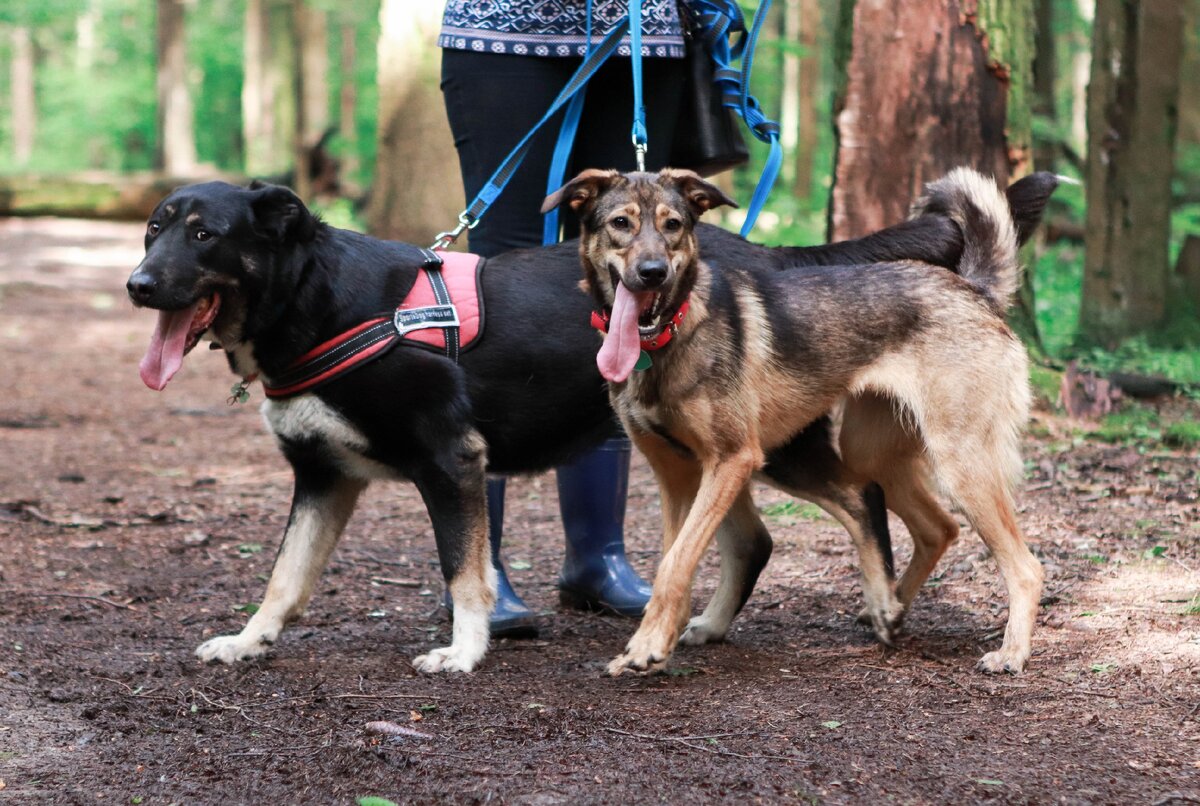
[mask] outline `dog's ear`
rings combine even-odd
[[[602,192],[610,187],[615,180],[621,176],[617,170],[586,169],[561,188],[549,195],[545,200],[541,208],[543,214],[565,203],[578,214]]]
[[[692,170],[665,168],[659,174],[659,182],[666,186],[675,188],[688,203],[694,214],[698,217],[708,210],[723,205],[737,207],[738,205],[716,186],[706,181]]]
[[[255,229],[275,241],[292,240],[305,243],[313,238],[316,230],[316,220],[296,194],[286,187],[264,184],[260,187],[252,191],[251,205]]]

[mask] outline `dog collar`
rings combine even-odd
[[[668,344],[677,332],[687,313],[690,306],[689,299],[685,299],[672,317],[658,334],[650,338],[640,340],[640,348],[646,351],[654,351],[660,349]],[[591,326],[607,335],[610,316],[606,311],[593,311],[591,315]]]

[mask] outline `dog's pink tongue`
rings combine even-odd
[[[635,295],[618,282],[609,325],[608,331],[597,357],[597,365],[603,377],[611,382],[622,382],[628,378],[639,358],[641,349],[638,328],[638,318],[643,309],[653,301],[653,293]]]
[[[156,327],[146,352],[139,365],[140,377],[149,388],[161,391],[182,365],[189,330],[201,300],[187,309],[176,311],[160,311]]]

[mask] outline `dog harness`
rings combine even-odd
[[[642,350],[651,351],[660,349],[670,342],[686,316],[691,302],[686,298],[681,304],[675,314],[658,334],[648,339],[643,339],[639,342]],[[610,316],[606,311],[593,311],[591,315],[591,326],[602,333],[607,334]]]
[[[475,343],[483,328],[483,305],[479,276],[485,262],[479,255],[421,249],[425,260],[409,293],[394,311],[378,315],[320,344],[299,358],[287,370],[263,384],[266,396],[271,399],[289,398],[314,389],[384,355],[395,345],[402,343],[443,353],[457,364],[461,352]]]

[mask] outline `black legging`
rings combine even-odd
[[[524,134],[540,119],[582,60],[578,58],[557,58],[485,53],[444,49],[441,87],[460,162],[466,199],[469,204]],[[564,183],[585,168],[612,168],[627,171],[635,169],[635,157],[630,135],[632,123],[632,74],[629,58],[613,54],[588,83],[585,104]],[[489,257],[511,249],[541,245],[543,224],[539,209],[546,195],[547,174],[563,116],[561,112],[535,136],[525,160],[502,193],[467,237],[470,251]],[[647,170],[656,170],[668,164],[668,152],[674,131],[684,70],[682,59],[650,58],[643,60],[643,95],[646,108],[648,137]],[[577,223],[567,213],[564,223],[568,238],[577,234]]]

